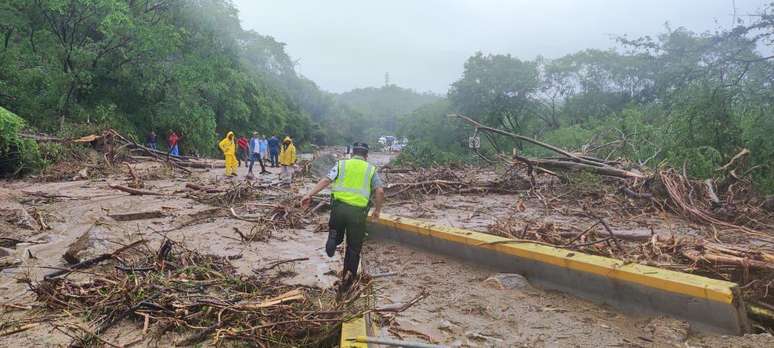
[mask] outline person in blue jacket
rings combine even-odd
[[[275,168],[278,167],[278,161],[280,149],[280,143],[279,139],[275,136],[272,136],[268,141],[269,152],[271,164],[271,167]]]

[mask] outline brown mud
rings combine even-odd
[[[193,169],[191,174],[181,174],[154,162],[143,162],[131,165],[144,181],[144,190],[163,194],[135,196],[113,189],[108,185],[126,185],[129,175],[124,168],[116,168],[112,174],[93,179],[41,183],[35,180],[5,181],[0,189],[0,236],[24,241],[0,250],[2,259],[19,264],[0,270],[0,322],[23,319],[46,318],[20,332],[0,337],[0,346],[67,346],[72,338],[53,328],[58,320],[88,325],[69,312],[53,313],[43,308],[23,280],[41,281],[44,275],[67,265],[61,257],[75,241],[87,234],[83,259],[109,252],[140,238],[157,247],[164,238],[169,238],[199,252],[232,258],[232,264],[244,274],[277,261],[305,257],[310,259],[282,266],[287,284],[332,288],[341,267],[341,253],[330,259],[324,253],[326,213],[304,217],[305,222],[296,228],[276,228],[265,241],[243,242],[235,229],[247,234],[257,224],[232,218],[225,207],[202,203],[185,184],[190,183],[223,188],[244,180],[247,168],[239,167],[239,179],[223,178],[223,169]],[[682,323],[660,318],[641,317],[634,313],[623,313],[566,295],[525,286],[517,289],[500,289],[496,282],[486,280],[496,272],[455,260],[387,242],[368,242],[363,252],[368,273],[394,272],[398,275],[376,278],[377,307],[408,301],[424,291],[428,295],[392,319],[386,314],[382,334],[407,339],[461,346],[703,346],[738,346],[761,347],[774,345],[774,340],[768,334],[726,337],[694,333]],[[572,225],[582,229],[589,223],[585,218],[571,214],[573,207],[548,209],[539,202],[517,194],[455,195],[427,195],[419,199],[391,199],[384,212],[485,232],[500,218],[514,218],[529,224]],[[300,180],[291,188],[276,188],[278,169],[270,168],[271,175],[256,175],[257,196],[235,205],[237,212],[244,216],[260,214],[270,205],[289,200],[311,187],[314,182],[310,177]],[[126,320],[103,333],[104,338],[115,345],[166,346],[181,337],[177,333],[158,338],[143,335],[143,323]],[[653,228],[656,233],[698,235],[700,229],[689,222],[673,216],[643,216],[636,220],[611,222],[615,230]],[[118,222],[108,215],[159,210],[163,217]],[[388,163],[390,155],[374,154],[371,159],[379,165]],[[70,276],[78,279],[89,279],[86,271]]]

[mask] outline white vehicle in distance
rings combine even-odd
[[[392,146],[389,147],[389,151],[392,152],[400,152],[407,145],[408,141],[405,137],[401,139],[396,139]]]

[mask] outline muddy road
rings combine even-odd
[[[774,338],[767,334],[734,337],[710,335],[693,331],[687,323],[669,318],[645,316],[634,313],[625,313],[562,293],[535,288],[525,279],[517,275],[499,273],[490,269],[387,241],[368,244],[365,250],[366,267],[371,274],[396,274],[375,279],[376,307],[392,308],[409,302],[425,292],[426,296],[404,311],[394,314],[390,312],[375,317],[382,319],[381,334],[405,340],[428,341],[455,347],[741,347],[770,347],[774,342]]]
[[[257,241],[245,242],[239,237],[256,229],[256,223],[232,218],[223,204],[202,201],[186,184],[191,183],[212,187],[227,187],[243,180],[247,169],[240,166],[238,179],[223,178],[221,169],[195,170],[192,175],[175,173],[153,161],[131,165],[143,179],[146,190],[162,194],[136,196],[112,189],[110,185],[127,184],[128,174],[122,167],[104,177],[61,182],[5,181],[0,189],[0,237],[22,241],[0,249],[0,257],[9,264],[0,271],[0,322],[47,316],[52,320],[33,324],[19,332],[0,336],[1,346],[67,346],[72,339],[54,328],[55,321],[82,321],[67,313],[50,313],[37,302],[26,281],[39,282],[48,273],[67,266],[62,256],[80,238],[85,245],[82,259],[109,252],[140,238],[155,246],[168,238],[204,253],[229,257],[240,272],[250,274],[252,270],[282,260],[309,258],[283,267],[285,283],[328,289],[333,287],[342,264],[341,253],[329,259],[323,251],[326,234],[327,213],[305,216],[296,228],[274,229]],[[372,274],[393,272],[397,275],[375,278],[376,307],[408,301],[421,293],[424,297],[405,311],[377,316],[383,324],[382,335],[418,341],[430,341],[453,346],[490,347],[523,346],[527,347],[582,346],[737,346],[763,347],[774,345],[771,336],[718,337],[694,332],[686,324],[665,318],[640,317],[635,313],[623,313],[559,293],[542,291],[513,276],[499,276],[491,270],[392,243],[368,241],[363,252],[366,271]],[[497,218],[509,214],[509,207],[524,199],[516,195],[450,195],[426,197],[421,200],[391,200],[385,209],[387,213],[435,221],[442,224],[485,231]],[[257,176],[255,197],[234,205],[239,215],[254,216],[281,202],[289,202],[314,184],[311,178],[300,179],[290,188],[277,187],[279,169],[270,168],[270,174]],[[116,345],[165,346],[180,337],[173,333],[161,338],[143,335],[143,322],[125,321],[104,332],[105,339]],[[119,221],[109,215],[147,211],[160,212],[159,217],[126,221]],[[525,200],[524,220],[535,220],[541,210],[538,204]],[[371,159],[381,166],[389,161],[390,155],[376,154]],[[690,228],[687,224],[677,221],[665,228]],[[89,277],[86,272],[72,277]]]

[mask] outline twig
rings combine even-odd
[[[90,267],[99,263],[105,260],[112,258],[117,255],[124,251],[134,247],[138,245],[146,243],[146,240],[138,240],[126,246],[122,247],[111,253],[107,254],[103,254],[94,258],[80,262],[72,266],[68,269],[57,271],[49,274],[44,277],[44,279],[50,279],[58,277],[64,275],[68,274],[74,270],[76,270]]]
[[[278,266],[283,264],[301,261],[307,261],[310,259],[307,257],[303,257],[301,258],[297,258],[279,261],[274,262],[269,265],[269,266],[261,268],[255,269],[252,271],[255,273],[259,273],[267,271],[272,269]]]

